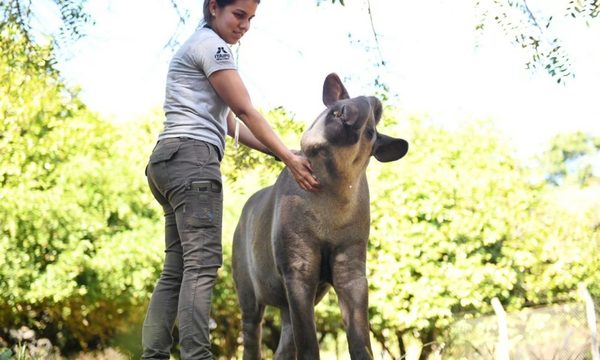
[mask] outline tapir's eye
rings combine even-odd
[[[340,109],[336,110],[333,112],[333,116],[336,118],[340,118],[344,115],[345,107],[346,106],[342,106]]]
[[[366,131],[366,136],[368,139],[372,139],[374,135],[374,129],[372,128],[367,128]]]

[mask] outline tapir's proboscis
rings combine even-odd
[[[337,294],[352,359],[372,359],[372,353],[369,334],[368,304],[368,287],[366,273],[366,260],[370,223],[370,203],[366,172],[371,156],[382,162],[396,161],[408,152],[408,142],[378,133],[376,126],[382,116],[382,104],[376,97],[362,96],[351,98],[337,75],[331,74],[326,77],[323,88],[323,102],[327,106],[301,138],[301,150],[309,160],[320,183],[320,192],[307,192],[300,188],[287,168],[282,171],[274,185],[261,190],[250,197],[243,209],[233,240],[233,275],[242,312],[244,359],[260,359],[261,323],[266,305],[278,307],[281,313],[281,334],[275,355],[276,359],[319,359],[314,307],[332,286]]]

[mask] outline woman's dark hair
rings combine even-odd
[[[209,7],[210,0],[204,0],[203,11],[204,18],[208,25],[211,26],[212,20],[212,18]],[[226,6],[233,4],[237,0],[215,0],[216,3],[219,8],[223,8]],[[256,3],[259,4],[261,0],[255,0]]]

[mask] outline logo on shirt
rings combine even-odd
[[[226,61],[230,59],[231,55],[226,51],[224,47],[218,47],[217,51],[214,56],[215,60],[220,61]]]

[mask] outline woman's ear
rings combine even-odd
[[[216,11],[217,7],[216,0],[209,0],[209,8],[210,14],[214,17],[216,15]]]

